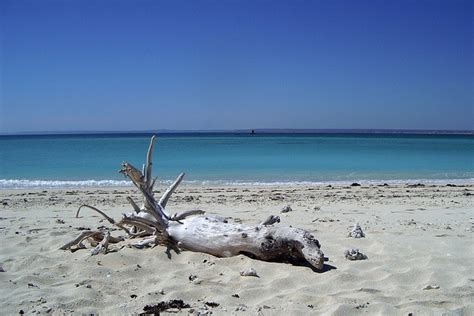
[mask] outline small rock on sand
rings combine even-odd
[[[359,251],[358,249],[352,249],[350,250],[346,250],[344,254],[345,254],[345,258],[349,260],[363,260],[367,259],[367,256]]]
[[[243,304],[239,304],[236,308],[235,311],[246,311],[248,307],[247,306]]]
[[[287,213],[292,211],[292,208],[288,205],[284,207],[281,212],[283,213]]]
[[[357,222],[349,233],[348,237],[358,238],[362,238],[366,236],[365,235],[360,226]]]
[[[250,276],[259,277],[255,269],[253,268],[249,268],[245,269],[241,271],[240,270],[240,275],[243,276]]]

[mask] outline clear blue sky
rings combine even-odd
[[[1,87],[0,132],[90,130],[199,129],[276,128],[373,128],[406,129],[474,129],[473,104],[474,100],[473,1],[444,0],[392,1],[173,1],[1,0]]]

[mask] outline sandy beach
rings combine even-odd
[[[474,0],[401,1],[288,1],[62,1],[0,0],[0,315],[236,315],[281,316],[332,315],[474,316],[474,41]]]
[[[328,260],[322,273],[316,273],[307,267],[254,260],[244,256],[217,258],[210,255],[185,251],[167,258],[164,247],[136,249],[113,243],[110,248],[118,251],[91,256],[89,248],[74,252],[59,250],[61,246],[75,237],[83,230],[109,224],[93,211],[84,210],[79,218],[74,218],[77,207],[84,203],[99,207],[118,220],[130,207],[125,198],[130,195],[139,200],[139,194],[132,188],[0,190],[0,205],[1,274],[0,303],[3,315],[23,313],[30,314],[129,314],[142,312],[145,306],[178,298],[191,307],[180,310],[171,309],[167,312],[222,315],[226,314],[281,315],[328,314],[339,315],[362,314],[423,315],[430,314],[474,315],[474,248],[473,244],[474,222],[474,185],[384,185],[355,186],[260,186],[247,187],[233,186],[211,187],[184,185],[174,194],[167,207],[170,212],[197,208],[247,224],[257,223],[271,214],[281,216],[281,224],[307,229],[318,239]],[[359,261],[345,259],[344,251],[356,247],[369,258]],[[367,237],[358,239],[348,237],[349,229],[359,222]],[[240,270],[254,268],[259,277],[240,276]],[[293,211],[282,213],[282,209],[289,205]]]

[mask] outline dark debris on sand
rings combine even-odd
[[[163,312],[169,309],[176,309],[180,310],[186,308],[190,308],[190,305],[183,302],[184,301],[179,299],[175,299],[166,302],[164,301],[157,303],[159,304],[151,305],[146,305],[143,309],[144,312],[139,314],[140,315],[160,315],[160,312]]]

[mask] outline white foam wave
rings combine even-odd
[[[355,182],[364,185],[378,185],[386,183],[390,185],[411,184],[415,184],[419,183],[428,185],[465,184],[474,184],[474,178],[468,178],[466,179],[405,179],[383,180],[356,180],[312,181],[264,181],[218,180],[190,180],[182,182],[185,185],[193,185],[214,186],[218,185],[227,186],[280,186],[303,185],[349,185]],[[76,188],[99,187],[133,187],[132,183],[127,180],[80,180],[76,181],[70,180],[37,180],[15,179],[0,179],[0,189],[59,188]],[[158,185],[169,185],[173,180],[159,181]]]
[[[436,185],[457,184],[461,185],[466,184],[474,184],[474,178],[470,179],[406,179],[384,180],[352,180],[318,181],[300,181],[278,182],[270,182],[230,183],[233,185],[239,184],[240,185],[283,185],[326,185],[350,185],[353,183],[358,183],[362,185],[376,185],[387,184],[391,185],[414,184]]]
[[[468,178],[466,179],[399,179],[385,180],[379,179],[369,180],[365,179],[361,180],[336,180],[314,181],[239,181],[216,180],[196,181],[184,181],[185,184],[196,185],[213,185],[236,186],[277,186],[300,185],[340,185],[338,186],[350,185],[353,183],[358,183],[362,185],[379,185],[383,184],[396,185],[409,184],[442,185],[450,184],[467,185],[474,185],[474,178]]]
[[[81,181],[63,180],[36,180],[14,179],[0,179],[0,188],[7,189],[13,189],[36,188],[69,188],[92,187],[115,187],[130,186],[131,182],[124,180],[85,180]]]

